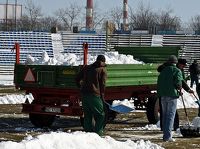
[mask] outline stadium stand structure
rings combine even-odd
[[[87,42],[89,46],[89,48],[88,53],[96,55],[104,53],[106,48],[106,38],[105,34],[83,34],[71,33],[63,31],[64,32],[60,32],[60,33],[62,37],[62,41],[64,49],[64,53],[70,53],[83,54],[83,43],[85,43]]]
[[[12,52],[11,50],[14,46],[15,42],[18,42],[20,45],[20,62],[24,63],[26,59],[28,54],[29,54],[34,57],[38,58],[41,57],[43,51],[46,51],[50,57],[53,57],[53,51],[51,35],[50,33],[40,32],[0,32],[0,65],[14,65],[15,61],[15,52]]]
[[[43,51],[46,51],[50,57],[53,57],[54,53],[53,52],[53,46],[52,41],[53,41],[50,33],[42,32],[5,32],[1,31],[0,34],[0,77],[1,75],[0,81],[12,81],[13,79],[14,70],[15,58],[15,51],[12,50],[15,44],[17,41],[20,45],[20,62],[24,63],[27,57],[27,55],[30,55],[36,58],[40,58],[42,55]]]
[[[52,33],[51,35],[52,41],[53,50],[54,56],[59,55],[59,54],[64,52],[64,50],[62,42],[62,38],[61,34],[56,33]]]
[[[89,53],[93,55],[102,54],[107,50],[112,50],[116,46],[140,46],[138,47],[145,46],[180,46],[182,50],[179,52],[179,57],[187,59],[189,64],[195,59],[200,61],[200,35],[153,35],[147,34],[143,35],[135,34],[114,34],[108,35],[108,38],[106,42],[106,34],[92,34],[72,33],[61,31],[56,34],[54,34],[43,32],[0,32],[0,66],[12,66],[10,67],[0,67],[0,74],[8,74],[11,72],[13,75],[13,68],[15,61],[15,53],[10,51],[13,47],[15,42],[20,42],[20,55],[21,57],[20,62],[25,62],[26,58],[28,54],[32,55],[33,57],[40,58],[42,55],[43,51],[46,51],[50,57],[52,57],[60,53],[70,53],[83,54],[83,43],[86,42],[89,44]],[[186,66],[186,71],[188,69]]]

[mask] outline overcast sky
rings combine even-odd
[[[170,8],[174,10],[174,14],[180,17],[182,21],[186,22],[190,20],[191,17],[196,15],[200,15],[200,0],[132,0],[128,0],[128,5],[132,7],[133,8],[137,9],[138,4],[142,1],[143,1],[144,4],[147,5],[149,4],[152,9],[156,11],[161,10],[165,10],[168,8]],[[86,1],[88,0],[33,0],[36,5],[40,5],[42,7],[42,11],[45,15],[48,14],[50,15],[54,12],[59,8],[64,8],[70,3],[73,1],[79,3],[84,6],[86,6]],[[98,6],[102,11],[107,11],[111,8],[118,6],[122,6],[123,2],[123,0],[93,0]],[[27,0],[17,0],[19,4],[25,4],[23,3]],[[6,3],[6,0],[0,0],[0,3]],[[16,1],[14,0],[7,0],[11,3],[13,3]]]

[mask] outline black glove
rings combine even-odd
[[[194,91],[190,89],[188,92],[189,93],[195,94],[194,93]]]

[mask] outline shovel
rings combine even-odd
[[[196,99],[195,103],[196,102],[200,107],[200,101],[194,93],[193,92],[193,95]]]
[[[186,117],[187,118],[188,126],[190,126],[190,122],[188,116],[185,104],[182,93],[181,92],[181,97],[183,104]]]
[[[200,137],[200,128],[197,128],[191,125],[190,124],[190,123],[186,109],[184,100],[182,94],[181,97],[183,103],[184,109],[188,123],[188,125],[184,126],[180,126],[180,131],[184,138],[185,137]],[[197,100],[198,102],[198,100],[194,94],[193,94]],[[198,104],[200,103],[199,101]]]
[[[134,108],[121,104],[114,106],[110,105],[109,103],[105,102],[109,107],[110,110],[120,113],[127,113],[132,111],[135,110]]]
[[[197,103],[199,107],[199,111],[198,115],[200,118],[200,101],[194,93],[193,94],[193,95],[196,99],[195,103]]]

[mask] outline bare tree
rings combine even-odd
[[[26,31],[30,31],[31,30],[30,27],[31,29],[30,25],[29,18],[27,15],[23,15],[19,23],[18,24],[18,29],[21,30]]]
[[[56,27],[60,29],[62,29],[62,25],[58,20],[57,18],[53,17],[48,16],[50,17],[45,17],[40,20],[40,28],[45,31],[50,31],[52,27]]]
[[[32,0],[26,0],[25,9],[25,13],[22,18],[22,22],[23,28],[27,28],[27,30],[33,30],[39,27],[38,24],[40,18],[42,17],[41,8],[40,6],[36,6],[33,2]],[[25,23],[27,24],[24,24]]]
[[[114,8],[110,11],[110,13],[111,21],[117,26],[116,29],[121,29],[121,21],[123,16],[123,12],[121,7],[116,7]]]
[[[191,18],[190,27],[195,31],[200,32],[200,15],[197,15]]]
[[[106,16],[105,18],[105,14],[99,12],[101,12],[101,11],[98,6],[98,4],[99,3],[95,2],[93,12],[93,25],[94,29],[98,29],[97,28],[102,26],[102,24],[105,20]]]
[[[134,14],[133,8],[130,7],[130,28],[138,30],[148,30],[152,27],[157,23],[157,18],[155,13],[151,10],[150,5],[146,6],[142,3],[140,3],[140,4],[137,11]]]
[[[163,11],[162,10],[160,15],[158,15],[158,26],[159,30],[173,30],[175,31],[180,29],[181,25],[181,21],[179,17],[175,16],[172,15],[173,10],[167,9],[169,10]]]
[[[74,23],[78,23],[79,19],[79,17],[81,14],[82,9],[80,8],[83,8],[76,3],[71,3],[68,7],[64,9],[60,9],[54,13],[58,16],[58,17],[64,24],[67,30],[72,30],[72,27],[76,24]]]

